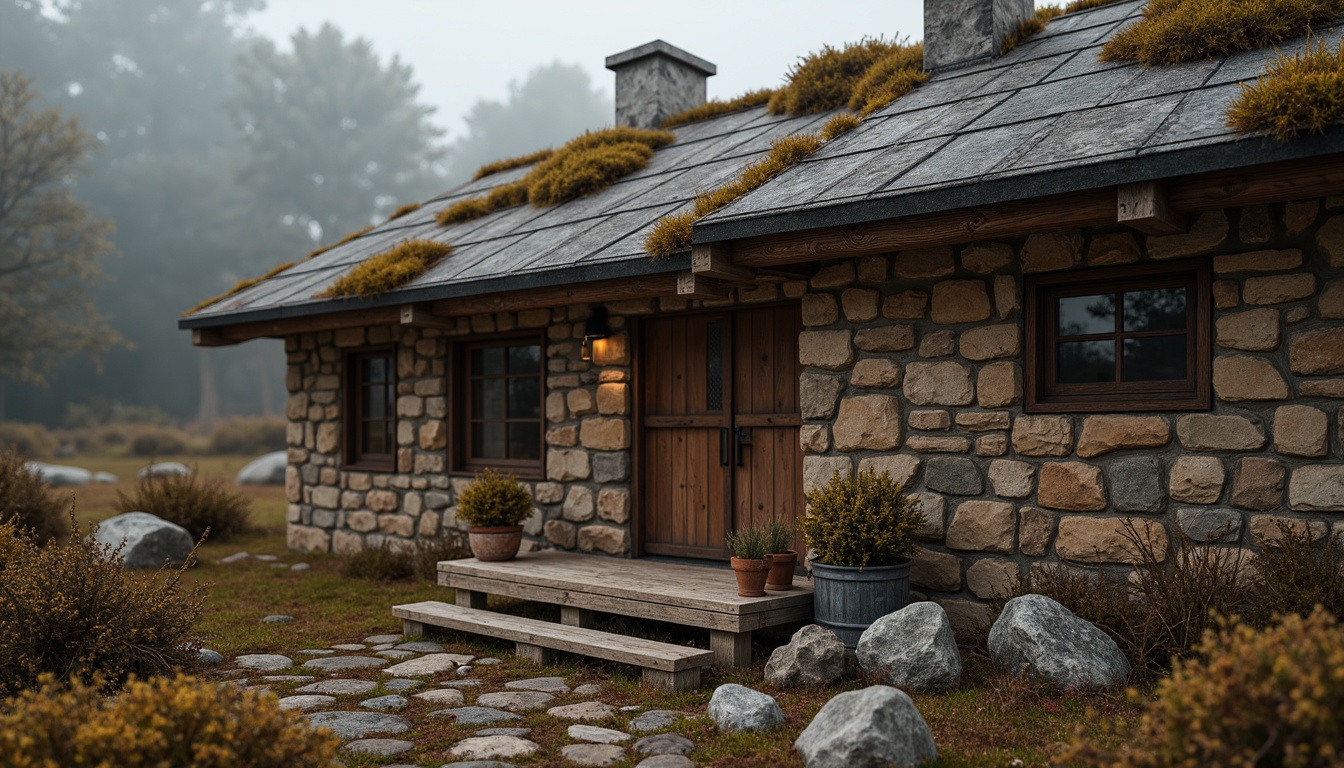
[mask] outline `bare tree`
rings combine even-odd
[[[111,224],[93,219],[84,205],[76,201],[69,187],[74,177],[83,171],[87,155],[95,146],[93,139],[74,119],[64,119],[57,109],[40,109],[30,81],[19,73],[0,72],[0,376],[42,384],[59,358],[80,353],[94,354],[122,340],[96,311],[85,287],[101,277],[97,261],[112,250],[107,240]]]

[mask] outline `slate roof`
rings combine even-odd
[[[199,328],[359,308],[444,299],[533,287],[690,269],[688,255],[653,263],[643,248],[643,240],[657,219],[689,204],[698,193],[725,184],[746,165],[766,155],[775,137],[802,132],[816,132],[830,114],[795,117],[770,115],[762,106],[674,128],[677,141],[655,152],[647,168],[596,194],[551,207],[517,206],[468,222],[441,228],[434,220],[439,212],[462,198],[477,196],[526,175],[526,167],[499,173],[461,186],[406,215],[226,299],[179,321],[181,328]],[[454,245],[454,252],[410,285],[369,300],[311,298],[354,266],[408,238],[433,240]]]
[[[1139,17],[1145,0],[1132,0],[1053,18],[1042,33],[992,62],[940,73],[771,182],[695,225],[696,243],[876,220],[1344,151],[1344,131],[1301,137],[1285,144],[1240,136],[1224,126],[1223,111],[1242,83],[1257,78],[1276,51],[1260,50],[1176,66],[1145,68],[1135,63],[1101,63],[1096,56],[1103,42]],[[594,195],[544,209],[525,205],[445,228],[436,225],[435,214],[456,201],[522,177],[525,167],[461,186],[406,216],[179,321],[182,328],[206,327],[689,269],[688,253],[655,263],[643,252],[642,240],[659,217],[686,207],[697,193],[720,185],[767,151],[774,137],[818,130],[829,116],[773,117],[761,107],[675,128],[678,141],[657,151],[647,168]],[[368,300],[311,298],[351,267],[409,237],[452,243],[455,252],[411,285]],[[1344,33],[1344,25],[1316,31],[1316,40],[1336,44]],[[1301,50],[1305,40],[1282,45],[1283,53]]]
[[[1217,59],[1146,68],[1136,63],[1103,63],[1096,56],[1105,41],[1140,17],[1144,0],[1133,0],[1058,17],[1047,24],[1045,31],[994,62],[940,73],[771,182],[696,224],[695,243],[877,220],[1344,151],[1344,131],[1333,130],[1325,136],[1301,136],[1286,144],[1240,135],[1225,126],[1223,113],[1243,82],[1256,79],[1277,52],[1268,48]],[[1315,41],[1337,45],[1344,26],[1315,30]],[[1303,50],[1306,40],[1294,40],[1279,47],[1284,54]]]

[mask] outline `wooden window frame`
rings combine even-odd
[[[1077,413],[1203,410],[1211,409],[1211,329],[1212,315],[1209,261],[1201,259],[1158,264],[1142,264],[1026,276],[1024,280],[1025,358],[1025,411],[1031,413]],[[1187,287],[1187,378],[1180,382],[1114,382],[1060,385],[1054,383],[1057,330],[1055,299],[1075,295],[1092,295],[1104,292],[1118,293],[1178,286]],[[1134,334],[1118,331],[1109,335],[1117,340],[1117,365],[1124,358],[1119,341]]]
[[[342,413],[344,447],[343,452],[343,467],[352,470],[376,472],[393,472],[396,468],[396,443],[397,421],[396,405],[398,380],[397,373],[397,349],[395,344],[347,350],[343,357],[343,382]],[[391,427],[389,439],[391,451],[386,454],[366,454],[360,450],[364,437],[363,385],[360,362],[366,358],[385,356],[389,359],[389,383],[392,394],[391,409],[387,420]]]
[[[546,450],[545,436],[547,425],[545,406],[548,373],[545,334],[540,332],[528,332],[503,335],[496,334],[460,338],[453,341],[450,356],[451,363],[448,375],[449,419],[448,465],[453,475],[473,475],[487,468],[503,471],[525,479],[540,479],[544,477]],[[538,419],[540,453],[538,459],[487,459],[474,457],[471,453],[471,377],[470,352],[475,349],[524,345],[537,345],[541,352],[538,375],[539,380]],[[532,421],[529,419],[515,419],[514,421]]]

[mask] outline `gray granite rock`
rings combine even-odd
[[[896,688],[881,685],[839,694],[826,703],[794,742],[794,746],[802,755],[807,768],[906,768],[938,759],[938,752],[930,730],[908,695]]]
[[[624,742],[632,739],[631,735],[617,730],[582,724],[576,724],[568,727],[567,734],[570,738],[579,741],[596,743],[613,744]]]
[[[328,728],[339,737],[346,740],[360,739],[370,734],[385,733],[401,733],[410,730],[411,725],[405,718],[385,713],[365,712],[333,711],[316,713],[308,716],[308,722],[313,728],[324,727]]]
[[[41,482],[52,487],[70,487],[86,485],[94,479],[94,475],[89,471],[78,467],[48,464],[35,461],[29,461],[24,464],[25,469],[30,473],[37,475]]]
[[[782,710],[772,696],[737,684],[728,683],[720,686],[714,691],[708,706],[707,714],[721,731],[757,731],[773,729],[783,724],[784,720]]]
[[[265,683],[274,683],[305,684],[315,681],[317,677],[310,675],[269,675],[261,677]]]
[[[1162,510],[1166,500],[1166,495],[1163,489],[1161,465],[1156,458],[1141,457],[1120,460],[1113,463],[1107,468],[1110,494],[1118,511],[1130,512],[1157,512]]]
[[[438,684],[442,686],[459,689],[470,689],[482,686],[482,681],[478,679],[464,679],[462,680],[457,680],[443,681]]]
[[[550,708],[547,712],[553,716],[565,719],[584,721],[599,720],[614,716],[616,711],[612,705],[596,701],[591,701]]]
[[[152,477],[183,477],[192,475],[192,470],[183,464],[176,462],[163,462],[151,464],[143,468],[137,473],[137,477],[141,479]]]
[[[249,462],[236,474],[235,483],[242,485],[284,485],[288,455],[285,450],[265,454]]]
[[[289,566],[289,570],[298,572],[299,571],[305,571],[309,570],[311,566],[305,562],[299,562],[293,564]]]
[[[159,568],[166,562],[183,563],[194,548],[194,541],[185,528],[144,512],[131,512],[115,516],[100,523],[93,534],[94,541],[115,548],[121,546],[120,555],[124,567],[131,570],[140,569]]]
[[[204,664],[215,665],[223,663],[224,657],[216,651],[210,649],[202,648],[197,651],[197,658],[199,662]]]
[[[803,627],[793,634],[789,643],[774,650],[765,666],[764,675],[766,680],[779,687],[800,686],[820,686],[829,685],[844,674],[846,649],[843,643],[835,633],[818,625],[812,624]]]
[[[600,684],[592,683],[576,686],[573,691],[576,695],[583,696],[593,696],[599,694],[603,688]]]
[[[403,638],[403,634],[380,634],[367,637],[364,640],[365,643],[375,644],[384,643],[393,643],[400,642]]]
[[[393,739],[362,739],[348,743],[343,747],[343,751],[355,754],[363,754],[381,757],[392,757],[412,750],[416,746],[412,741]]]
[[[390,694],[371,698],[360,702],[360,706],[369,709],[381,711],[399,711],[407,706],[408,702],[406,697],[396,694]]]
[[[486,666],[495,665],[502,663],[502,659],[491,657],[487,657],[485,658],[477,659],[474,663],[478,665]]]
[[[497,735],[525,737],[530,734],[531,729],[524,727],[493,727],[483,729],[476,731],[474,735],[481,736]]]
[[[235,658],[235,663],[241,668],[260,671],[278,671],[288,669],[293,666],[293,661],[285,656],[274,654],[246,654]]]
[[[388,690],[401,692],[415,689],[424,685],[423,681],[397,678],[392,680],[384,681],[382,684],[384,688]]]
[[[561,754],[566,761],[575,765],[597,768],[614,765],[625,758],[625,748],[611,744],[573,744],[561,747]]]
[[[959,679],[962,667],[961,659],[947,615],[941,605],[929,601],[915,603],[878,619],[861,635],[856,651],[858,664],[864,672],[893,686],[919,691],[937,690],[954,686]]]
[[[417,654],[408,650],[388,649],[390,650],[377,651],[378,656],[392,660],[401,660],[413,657]]]
[[[279,560],[279,556],[270,554],[260,554],[253,556],[256,560],[263,562],[275,562]]]
[[[687,757],[680,755],[656,755],[647,758],[639,762],[635,768],[695,768],[695,763]]]
[[[1239,511],[1227,508],[1195,506],[1177,508],[1177,523],[1187,537],[1196,542],[1237,542],[1240,538],[1242,523],[1242,515]]]
[[[515,764],[491,760],[478,761],[473,759],[469,761],[458,761],[444,764],[439,768],[516,768]]]
[[[542,677],[506,682],[504,687],[512,689],[543,692],[557,694],[569,693],[570,689],[562,677]]]
[[[666,710],[649,710],[632,718],[630,722],[630,729],[641,732],[648,732],[661,730],[672,727],[683,717],[682,713]]]
[[[461,691],[453,689],[435,689],[412,695],[412,697],[432,704],[451,707],[459,706],[464,703],[465,698]]]
[[[673,733],[663,733],[643,737],[634,744],[634,750],[639,753],[647,755],[687,755],[695,749],[695,744],[689,739],[681,735]]]
[[[363,656],[334,656],[311,659],[303,664],[304,668],[312,669],[329,672],[343,671],[357,669],[365,669],[381,667],[389,662],[385,659]]]
[[[235,554],[221,558],[218,562],[221,564],[231,564],[249,559],[250,558],[250,554],[246,552],[237,552]]]
[[[296,695],[280,698],[278,703],[281,710],[295,709],[305,711],[333,705],[336,701],[335,696],[307,694],[309,695]]]
[[[436,642],[428,641],[415,641],[398,644],[395,649],[399,650],[410,651],[416,653],[441,653],[445,650],[442,645]]]
[[[514,736],[493,735],[495,736],[474,736],[461,740],[448,750],[449,754],[455,757],[470,759],[485,759],[499,757],[519,757],[532,754],[540,750],[540,746],[530,740]]]
[[[333,679],[320,681],[296,689],[296,693],[328,694],[335,695],[360,695],[373,690],[377,687],[377,683],[370,681],[343,679]]]
[[[330,649],[303,649],[296,652],[301,655],[314,656],[330,656],[335,654],[335,651]]]
[[[958,457],[938,457],[927,460],[925,470],[925,484],[930,490],[957,495],[979,495],[983,490],[983,479],[979,469],[970,459]]]
[[[482,706],[498,708],[516,712],[545,708],[555,697],[549,694],[535,691],[507,691],[482,694],[477,697],[477,703]]]
[[[330,646],[333,649],[339,651],[361,651],[366,649],[365,644],[353,643],[345,643],[343,644],[338,644]]]
[[[103,471],[100,471],[93,473],[92,481],[99,484],[117,484],[120,480],[118,476],[109,472]]]
[[[517,714],[487,707],[475,706],[469,706],[440,710],[431,712],[429,716],[442,716],[453,717],[456,723],[467,725],[488,725],[521,719]]]
[[[471,661],[472,657],[458,654],[435,653],[402,662],[386,669],[383,673],[398,676],[413,677],[439,674],[457,669],[459,665],[463,665]]]
[[[263,617],[262,623],[267,624],[280,624],[293,622],[295,617],[291,615],[276,614]]]
[[[988,644],[991,657],[998,666],[1013,673],[1042,679],[1060,688],[1103,688],[1125,684],[1130,672],[1130,666],[1113,639],[1092,624],[1076,616],[1054,600],[1041,595],[1029,594],[1009,600],[989,633]]]

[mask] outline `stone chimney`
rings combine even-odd
[[[924,69],[929,72],[950,69],[990,60],[997,56],[1004,39],[1023,20],[1034,14],[1034,0],[924,0]]]
[[[615,96],[615,125],[657,129],[667,117],[705,103],[707,78],[716,74],[715,65],[661,40],[651,42],[606,58],[605,66],[616,73]]]

